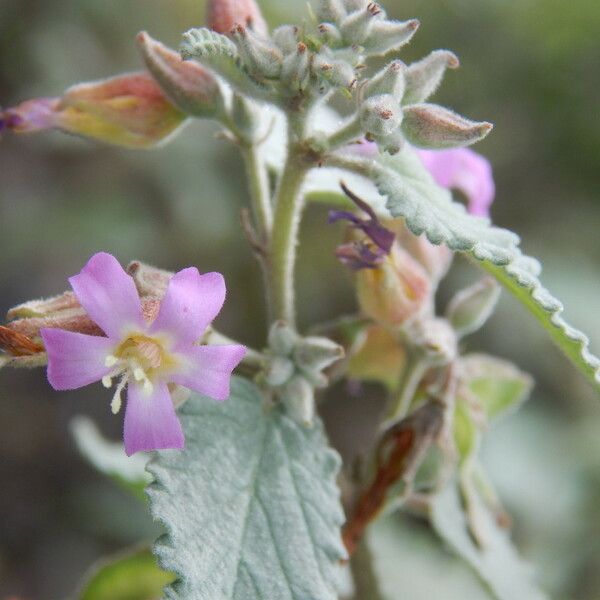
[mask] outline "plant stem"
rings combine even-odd
[[[283,320],[293,327],[295,326],[294,276],[294,270],[298,232],[304,202],[301,193],[301,186],[308,168],[301,156],[294,152],[293,148],[290,143],[287,160],[277,188],[275,206],[275,211],[270,249],[270,281],[271,303],[275,319]]]
[[[328,145],[330,150],[334,150],[356,140],[364,137],[364,130],[359,117],[353,117],[339,129],[330,136],[328,140]]]
[[[406,363],[401,375],[398,388],[394,397],[387,417],[383,423],[381,428],[386,429],[391,425],[403,419],[407,414],[418,387],[428,367],[427,361],[423,359],[423,354],[416,348],[406,345]]]
[[[242,145],[242,151],[248,180],[250,189],[251,203],[253,215],[258,228],[261,239],[265,242],[269,240],[271,232],[273,220],[273,213],[271,204],[270,189],[268,175],[266,167],[260,155],[259,147],[255,144],[250,143]]]
[[[354,600],[382,600],[382,596],[379,587],[376,573],[374,572],[373,559],[367,543],[363,540],[351,558],[350,562],[355,588],[355,593]]]

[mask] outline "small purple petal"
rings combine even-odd
[[[233,369],[239,364],[246,352],[246,347],[239,345],[223,345],[221,346],[194,346],[185,352],[188,363],[186,370],[174,374],[170,377],[172,381],[216,400],[226,400],[230,394],[230,380]]]
[[[426,168],[440,186],[450,189],[457,189],[464,193],[468,200],[468,209],[471,214],[479,216],[489,216],[489,209],[494,199],[495,189],[491,166],[488,159],[468,148],[456,148],[447,150],[417,150],[418,154]]]
[[[151,328],[152,332],[167,332],[175,338],[177,346],[184,345],[190,345],[199,339],[207,327],[214,319],[221,309],[225,299],[226,291],[225,283],[222,274],[213,272],[200,275],[196,268],[191,267],[178,272],[170,279],[165,297],[161,303],[159,313]]]
[[[161,449],[182,449],[184,445],[184,435],[173,405],[172,399],[166,383],[156,382],[151,394],[146,394],[141,386],[135,383],[129,383],[127,393],[127,402],[124,423],[124,435],[125,449],[128,456],[140,451],[149,451]]]
[[[350,243],[339,245],[335,252],[336,257],[345,265],[355,271],[366,268],[375,268],[381,264],[386,253],[381,248],[375,248],[375,251],[371,250],[366,244],[358,242],[350,242]]]
[[[111,371],[105,365],[105,358],[114,349],[114,342],[108,338],[83,334],[59,329],[45,328],[40,331],[48,357],[47,377],[52,387],[57,390],[66,390],[79,388],[99,380]]]
[[[124,330],[133,327],[140,329],[145,327],[139,296],[133,280],[123,269],[115,257],[107,253],[96,253],[88,262],[79,274],[68,279],[78,300],[91,318],[110,338],[120,338]]]

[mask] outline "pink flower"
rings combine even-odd
[[[231,373],[247,351],[242,345],[203,346],[195,344],[223,306],[226,291],[223,276],[218,273],[199,274],[197,268],[188,268],[178,272],[170,280],[156,319],[151,323],[144,321],[140,299],[133,280],[110,253],[98,253],[93,256],[79,274],[69,280],[78,300],[91,318],[105,333],[106,337],[94,336],[52,328],[41,329],[41,333],[48,356],[48,380],[55,390],[75,389],[100,380],[107,387],[111,387],[113,378],[120,377],[111,404],[113,412],[117,413],[121,406],[121,392],[127,385],[127,401],[124,423],[125,453],[171,448],[184,448],[184,437],[167,384],[176,383],[218,400],[228,399]]]
[[[456,148],[444,150],[416,150],[419,156],[427,169],[439,185],[446,188],[459,189],[468,199],[468,211],[472,214],[478,216],[489,216],[489,209],[494,199],[495,189],[491,166],[488,159],[468,148]]]

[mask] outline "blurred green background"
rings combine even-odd
[[[449,73],[436,99],[470,117],[495,122],[495,131],[477,149],[492,160],[498,189],[493,219],[523,235],[525,252],[543,259],[545,284],[566,304],[569,320],[587,332],[599,350],[600,174],[600,3],[593,0],[389,0],[384,4],[396,18],[419,17],[423,26],[402,58],[413,61],[434,48],[452,48],[462,60],[462,69]],[[259,271],[240,232],[238,213],[246,201],[243,167],[233,147],[214,137],[214,125],[197,121],[167,147],[148,152],[132,152],[97,145],[55,133],[30,137],[5,137],[0,144],[0,313],[24,300],[60,292],[93,252],[105,249],[126,262],[134,257],[173,270],[192,265],[225,273],[230,296],[218,324],[223,331],[251,344],[261,346],[264,327]],[[532,400],[524,408],[487,435],[483,454],[514,521],[514,537],[552,597],[585,600],[600,599],[600,407],[597,397],[514,300],[506,297],[484,331],[468,341],[468,350],[482,350],[511,359],[535,376],[537,384]],[[105,392],[98,385],[83,392],[53,393],[42,372],[0,371],[0,598],[60,599],[71,593],[83,571],[98,557],[155,532],[135,501],[91,470],[78,456],[68,431],[69,420],[80,412],[92,416],[107,435],[118,438],[122,419],[111,417]],[[198,0],[0,0],[0,103],[7,106],[33,96],[56,95],[72,83],[141,68],[133,37],[142,28],[171,46],[177,46],[180,32],[203,21],[204,7]],[[305,220],[298,273],[302,325],[353,310],[351,281],[332,257],[336,237],[326,224],[326,208],[311,207]],[[405,583],[397,598],[433,598],[418,582],[437,577],[441,599],[472,597],[470,576],[456,578],[454,564],[421,539],[413,544],[407,530],[406,560],[395,569]],[[359,452],[352,422],[376,419],[377,401],[351,398],[338,387],[323,407],[334,441],[346,456]],[[305,15],[304,1],[263,0],[262,5],[272,24],[297,20]],[[475,274],[459,263],[441,296]]]

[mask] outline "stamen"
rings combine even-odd
[[[119,359],[113,355],[107,355],[105,361],[105,365],[106,367],[110,367],[114,366],[118,361],[119,363]]]
[[[112,386],[112,377],[108,375],[102,378],[102,383],[104,387],[109,388]]]
[[[144,371],[141,367],[137,367],[133,369],[133,375],[136,381],[142,381],[147,379],[146,373]]]
[[[128,379],[127,375],[124,375],[119,382],[116,389],[111,402],[111,410],[113,414],[117,414],[121,408],[122,404],[122,400],[121,395],[122,391],[127,383]]]

